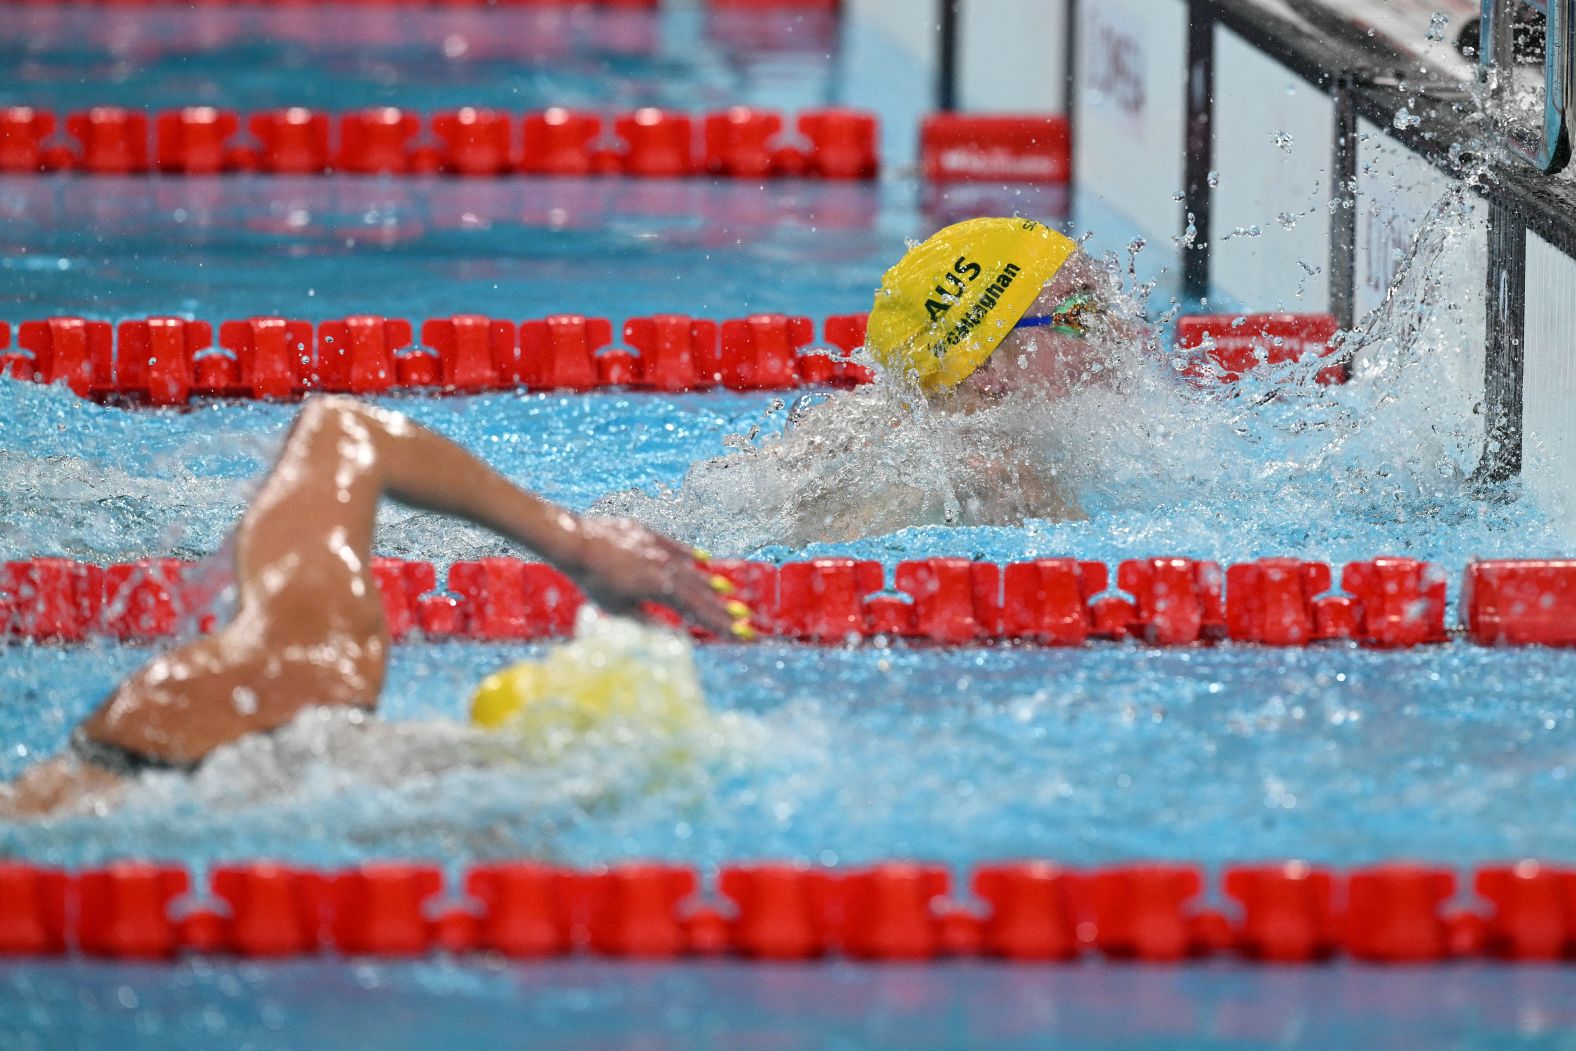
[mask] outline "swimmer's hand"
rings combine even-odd
[[[728,601],[713,588],[710,575],[697,566],[695,551],[629,519],[585,517],[578,520],[579,543],[574,557],[562,561],[561,566],[593,601],[610,614],[641,617],[641,604],[651,602],[669,607],[701,627],[725,637],[738,635]]]

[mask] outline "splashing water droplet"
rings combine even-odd
[[[1438,42],[1444,39],[1446,30],[1449,24],[1449,17],[1442,13],[1436,12],[1431,16],[1426,38],[1432,42]]]
[[[1212,170],[1207,173],[1207,184],[1211,187],[1218,187],[1220,176],[1219,171]]]
[[[1293,138],[1290,133],[1283,131],[1278,131],[1273,133],[1272,140],[1276,146],[1284,152],[1288,153],[1292,152],[1293,144]]]
[[[1411,113],[1408,108],[1404,107],[1396,112],[1393,121],[1393,126],[1399,130],[1403,130],[1414,127],[1421,123],[1421,117]]]
[[[1277,215],[1277,222],[1284,228],[1288,230],[1296,229],[1297,221],[1297,217],[1293,214],[1289,212],[1282,212]]]

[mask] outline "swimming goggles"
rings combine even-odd
[[[1090,314],[1099,312],[1101,308],[1095,296],[1089,293],[1076,293],[1061,301],[1049,314],[1025,316],[1018,321],[1015,328],[1026,328],[1049,327],[1057,334],[1080,338],[1087,335]]]

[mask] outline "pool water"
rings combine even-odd
[[[827,479],[772,468],[792,399],[777,394],[526,394],[381,399],[483,455],[512,478],[572,507],[626,508],[721,555],[784,559],[836,554],[878,559],[1189,556],[1226,562],[1287,553],[1335,562],[1395,553],[1430,559],[1456,577],[1469,558],[1564,554],[1569,540],[1513,487],[1474,487],[1481,421],[1442,407],[1452,353],[1407,323],[1427,282],[1415,279],[1368,325],[1359,382],[1330,390],[1292,369],[1227,396],[1179,380],[1163,333],[1178,304],[1175,245],[1138,245],[1118,207],[1091,194],[1001,191],[947,198],[906,175],[903,119],[884,110],[890,176],[878,183],[320,178],[0,178],[0,316],[191,314],[210,320],[274,313],[318,319],[368,311],[413,319],[475,311],[516,319],[572,310],[620,319],[663,311],[724,318],[772,310],[820,317],[866,309],[876,280],[907,242],[972,208],[1035,215],[1085,234],[1161,331],[1153,347],[1124,350],[1120,376],[1033,411],[1032,434],[1083,512],[1075,520],[996,525],[926,523],[838,542],[784,543],[793,525],[758,512],[819,493]],[[694,730],[680,762],[660,737],[589,740],[541,764],[484,749],[462,722],[469,691],[486,672],[537,651],[527,646],[413,643],[396,649],[379,725],[316,713],[272,740],[228,748],[193,778],[150,774],[116,814],[0,827],[0,855],[73,866],[135,854],[204,864],[263,855],[331,866],[376,857],[436,857],[456,871],[472,860],[533,855],[578,864],[645,856],[712,866],[745,857],[797,857],[836,865],[910,856],[959,865],[1028,854],[1083,865],[1137,857],[1227,862],[1297,856],[1344,866],[1402,855],[1459,864],[1514,856],[1576,859],[1576,832],[1564,821],[1576,744],[1576,654],[1447,646],[1407,652],[1095,646],[1079,650],[701,646],[696,659],[716,719]],[[1441,978],[1343,968],[1301,973],[1142,969],[609,967],[577,962],[515,970],[483,963],[243,966],[195,961],[167,971],[78,963],[0,967],[0,1046],[97,1046],[119,1032],[168,1049],[223,1035],[235,1046],[334,1046],[372,1009],[408,1012],[388,1038],[461,1043],[539,1025],[566,1047],[744,1047],[814,1001],[801,1042],[834,1047],[1044,1046],[1125,1034],[1123,1046],[1561,1046],[1571,982],[1561,971],[1458,969]],[[542,12],[403,10],[397,26],[369,11],[155,10],[146,22],[111,8],[30,8],[0,29],[0,59],[14,67],[0,100],[68,109],[112,97],[124,105],[457,104],[715,107],[738,101],[793,107],[921,94],[925,85],[858,28],[746,19],[732,26],[793,45],[768,54],[739,45],[694,9],[559,19]],[[215,557],[295,408],[216,403],[181,412],[126,412],[25,383],[0,383],[0,556],[66,555],[102,563],[158,555]],[[0,777],[59,749],[68,731],[148,649],[104,643],[0,649]],[[505,542],[471,528],[391,506],[379,518],[378,553],[443,562],[510,552]],[[965,437],[936,422],[851,460],[864,485],[894,486],[924,470],[949,483],[944,455]],[[316,18],[344,18],[343,34],[298,32]]]

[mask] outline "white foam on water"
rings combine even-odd
[[[1418,535],[1431,533],[1430,521],[1500,523],[1505,509],[1481,502],[1471,480],[1484,452],[1483,408],[1469,394],[1481,349],[1461,344],[1463,305],[1452,300],[1451,267],[1482,242],[1461,184],[1434,205],[1385,302],[1342,338],[1339,353],[1355,362],[1352,383],[1325,387],[1314,378],[1332,359],[1260,368],[1240,383],[1196,385],[1181,377],[1187,361],[1154,333],[1135,341],[1125,321],[1143,316],[1150,288],[1125,277],[1134,269],[1109,256],[1107,299],[1120,319],[1090,333],[1091,355],[1056,399],[1020,393],[991,408],[968,415],[939,411],[890,380],[830,398],[781,433],[740,435],[731,454],[695,464],[675,491],[613,493],[597,509],[634,516],[708,548],[743,553],[779,545],[794,549],[921,527],[1074,523],[1058,527],[1061,537],[1089,539],[1073,555],[1098,548],[1116,528],[1135,526],[1185,551],[1192,517],[1226,539],[1208,546],[1210,554],[1312,553],[1366,540],[1365,525],[1422,523]],[[1557,541],[1531,508],[1523,508],[1515,522],[1531,548]],[[1025,480],[1038,480],[1047,496],[1026,495]],[[1421,546],[1449,544],[1433,536]]]

